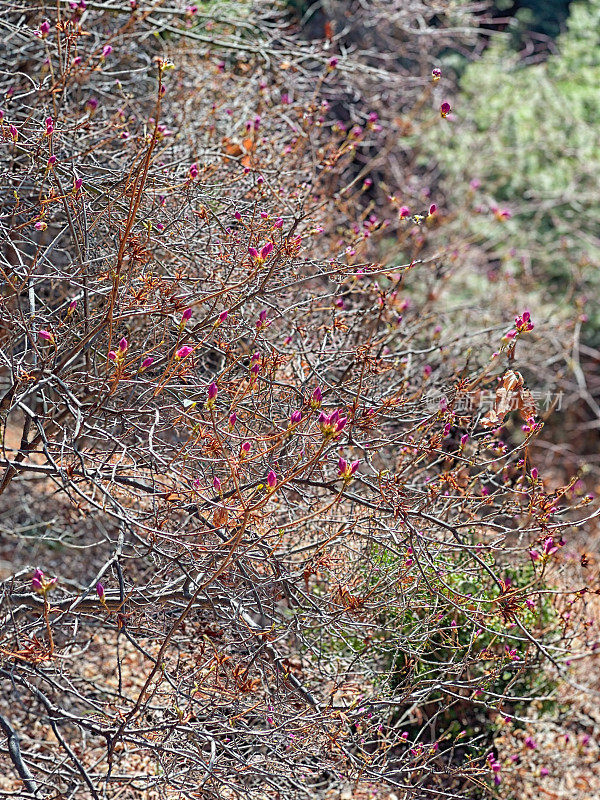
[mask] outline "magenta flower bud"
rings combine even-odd
[[[114,362],[117,361],[117,354],[116,352],[111,350],[108,354],[108,358],[109,360]]]
[[[195,179],[198,177],[199,173],[199,169],[197,163],[196,164],[195,162],[190,165],[189,170],[189,175],[191,179]]]
[[[260,365],[257,361],[251,366],[250,370],[251,374],[255,376],[259,374],[260,370]]]
[[[241,447],[242,455],[246,455],[250,452],[251,446],[250,442],[245,441],[247,442],[242,443]]]
[[[431,204],[429,208],[428,216],[432,216],[436,213],[437,209],[437,205],[435,204]]]
[[[350,465],[350,474],[353,475],[355,474],[359,466],[360,462],[359,460],[354,460]]]
[[[469,436],[468,438],[468,434],[463,434],[461,437],[460,442],[461,446],[463,446],[467,443]]]
[[[105,58],[109,56],[112,53],[113,49],[111,45],[105,45],[103,48],[102,53],[102,57]]]
[[[253,258],[255,259],[260,258],[259,253],[257,249],[251,246],[248,250],[249,255]]]
[[[432,71],[432,77],[433,81],[438,81],[442,77],[442,73],[441,69],[435,67]]]
[[[399,210],[399,216],[401,220],[410,217],[411,213],[409,208],[405,206],[402,206]]]
[[[267,311],[263,309],[259,314],[259,318],[256,323],[257,330],[261,330],[269,326],[271,321],[267,317]]]
[[[240,221],[242,220],[242,216],[240,212],[238,211],[237,210],[234,214],[234,218],[238,221]]]
[[[148,368],[153,364],[154,358],[150,356],[145,359],[144,360],[141,365],[141,369],[144,370]]]
[[[13,124],[9,125],[9,132],[14,143],[18,140],[18,133],[17,129]]]
[[[320,407],[322,400],[322,392],[321,387],[317,386],[312,393],[311,398],[310,404],[312,408],[316,409]]]
[[[128,347],[128,342],[127,340],[124,336],[120,341],[118,347],[118,348],[121,353],[125,353],[127,351]]]
[[[191,354],[193,350],[192,346],[184,345],[176,352],[175,357],[180,360],[185,358]]]
[[[181,320],[182,324],[185,324],[191,318],[192,314],[192,309],[190,308],[186,308],[183,313]]]
[[[220,493],[221,495],[222,485],[220,479],[216,476],[215,476],[213,480],[213,486],[216,492]]]
[[[227,310],[220,312],[218,319],[219,323],[223,323],[227,318],[228,316],[228,312]]]
[[[42,570],[37,567],[33,574],[31,584],[31,589],[39,593],[42,589],[42,581],[44,577],[44,574]]]
[[[340,477],[345,476],[348,470],[348,464],[346,460],[344,458],[340,457],[338,463],[338,474]]]
[[[533,467],[531,471],[531,476],[533,480],[536,480],[538,477],[538,472],[537,468]]]
[[[230,430],[231,429],[235,426],[237,419],[237,415],[234,411],[229,417],[228,423],[229,425]]]
[[[451,112],[451,107],[449,103],[444,101],[441,105],[440,109],[440,113],[442,117],[442,118],[446,118]]]
[[[532,749],[536,749],[537,746],[535,742],[531,736],[527,736],[524,741],[527,748]]]
[[[557,544],[556,546],[551,536],[544,541],[543,549],[544,555],[549,556],[553,554],[559,550]]]
[[[53,334],[46,330],[41,330],[38,332],[38,336],[45,341],[52,343],[54,342],[54,338]]]
[[[98,582],[96,586],[96,591],[99,598],[102,603],[105,599],[105,590],[104,585],[100,582]]]
[[[269,242],[268,243],[264,245],[260,252],[260,256],[262,259],[266,259],[273,249],[273,243]]]
[[[42,220],[36,222],[34,226],[36,230],[41,231],[42,231],[46,230],[48,226],[46,222]]]
[[[337,66],[340,60],[336,57],[331,57],[328,62],[328,71],[334,71]]]
[[[213,381],[208,387],[207,393],[209,401],[215,402],[213,401],[216,400],[218,393],[218,389],[217,384]]]
[[[275,487],[277,483],[277,476],[275,472],[271,469],[268,474],[267,478],[267,482],[268,488],[272,491]]]
[[[283,218],[279,217],[278,217],[273,224],[273,227],[279,229],[283,227]]]
[[[54,155],[50,156],[47,162],[47,166],[50,167],[51,167],[56,163],[57,159],[58,158]]]
[[[68,308],[68,313],[70,314],[74,312],[77,306],[77,301],[78,300],[74,299],[70,301]]]
[[[302,412],[299,410],[294,410],[291,415],[290,420],[292,424],[296,424],[300,422],[302,418]]]

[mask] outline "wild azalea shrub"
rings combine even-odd
[[[523,309],[503,327],[479,328],[471,320],[443,329],[432,304],[446,280],[423,233],[436,222],[436,207],[409,210],[398,202],[389,221],[364,206],[365,179],[343,182],[380,124],[375,110],[360,126],[332,122],[322,94],[345,66],[331,51],[252,43],[252,21],[204,17],[196,7],[169,9],[138,2],[117,10],[81,0],[42,9],[14,9],[6,16],[16,45],[12,75],[4,74],[2,122],[2,476],[0,483],[4,562],[13,562],[3,583],[0,655],[3,792],[38,797],[302,797],[385,785],[421,796],[477,796],[501,784],[503,769],[487,746],[486,726],[497,714],[513,718],[521,706],[567,676],[576,616],[557,625],[548,583],[575,521],[569,509],[589,504],[574,480],[550,489],[531,462],[530,447],[544,425],[515,363],[515,352],[536,347],[537,322]],[[411,256],[401,265],[373,261],[370,255],[393,225]],[[204,57],[193,48],[215,40],[227,55]],[[436,102],[431,123],[444,124],[448,110]]]

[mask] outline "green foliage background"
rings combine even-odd
[[[572,4],[567,29],[557,40],[559,53],[536,65],[524,65],[510,46],[510,36],[494,41],[480,61],[467,65],[459,84],[459,94],[452,100],[457,120],[436,130],[436,138],[426,143],[423,164],[437,163],[439,187],[445,194],[450,211],[463,198],[468,211],[458,213],[457,223],[486,254],[489,262],[499,263],[512,275],[523,278],[538,290],[561,300],[559,307],[569,315],[582,308],[590,319],[585,335],[588,340],[600,341],[600,312],[597,299],[600,288],[600,194],[598,187],[600,160],[600,0]],[[512,218],[500,224],[489,210],[495,205],[511,210]],[[472,179],[480,180],[480,187],[474,191],[468,187]]]

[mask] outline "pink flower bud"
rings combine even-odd
[[[279,217],[278,217],[273,224],[273,227],[278,229],[282,228],[283,224],[283,218]]]
[[[277,476],[275,472],[271,469],[268,474],[267,479],[267,484],[269,489],[272,490],[274,489],[277,483]]]
[[[127,340],[124,336],[120,341],[118,347],[118,348],[121,353],[125,353],[127,351],[128,347],[128,342]]]
[[[451,112],[451,107],[449,103],[444,101],[441,105],[440,109],[440,113],[442,117],[442,118],[446,118]]]
[[[469,436],[468,438],[468,434],[463,434],[461,437],[460,442],[461,446],[463,446],[467,443]]]
[[[14,143],[18,140],[18,133],[17,129],[13,124],[9,125],[9,132]]]
[[[229,417],[228,423],[229,425],[230,430],[231,429],[235,426],[237,419],[237,415],[234,411]]]
[[[104,585],[100,582],[99,581],[96,585],[96,591],[99,598],[102,603],[105,599],[105,590]]]
[[[68,308],[68,313],[71,314],[74,312],[77,306],[77,301],[78,300],[74,299],[70,301]]]
[[[111,350],[108,354],[108,358],[109,360],[114,362],[117,361],[117,354],[116,352]]]
[[[262,259],[266,259],[273,249],[273,243],[269,242],[268,243],[264,245],[260,252],[260,256]]]
[[[191,354],[193,350],[192,346],[184,345],[176,352],[175,357],[180,360],[185,358]]]
[[[340,458],[338,462],[338,476],[342,478],[345,482],[349,482],[354,474],[355,474],[359,466],[359,459],[349,463],[343,458]]]
[[[243,442],[241,446],[241,451],[243,455],[247,455],[250,452],[251,446],[250,442]]]
[[[227,318],[228,316],[228,312],[227,310],[220,312],[218,319],[219,323],[223,323]]]
[[[216,398],[218,394],[218,389],[217,384],[213,381],[208,387],[207,393],[208,397],[209,400],[214,401]]]
[[[192,308],[188,308],[183,311],[183,312],[181,320],[184,325],[191,318],[192,314]]]
[[[435,204],[431,204],[429,208],[428,216],[432,216],[436,213],[437,209],[437,205]]]
[[[56,162],[57,161],[57,157],[54,155],[53,155],[48,158],[47,165],[48,168],[52,167]]]
[[[432,71],[432,77],[433,81],[437,81],[441,79],[442,75],[442,71],[438,68],[434,68]]]
[[[544,555],[549,556],[553,554],[558,551],[559,547],[556,545],[551,537],[548,537],[544,542],[543,549]]]
[[[46,230],[48,226],[46,222],[42,220],[40,220],[36,222],[34,226],[36,230],[41,231],[42,231]]]
[[[32,577],[31,586],[32,590],[37,592],[41,592],[42,588],[42,581],[44,577],[44,574],[42,570],[38,568],[34,572]]]
[[[150,356],[145,359],[144,360],[141,365],[141,370],[145,370],[151,366],[154,360],[154,358]]]
[[[189,170],[189,175],[192,180],[197,178],[199,174],[199,169],[197,163],[196,164],[195,162],[190,165]]]
[[[54,335],[50,332],[46,330],[41,330],[38,332],[38,336],[45,341],[52,343],[54,342]]]
[[[538,472],[537,468],[533,467],[531,471],[531,476],[533,480],[536,480],[538,477]]]
[[[296,424],[300,422],[302,418],[302,412],[299,410],[294,410],[290,416],[290,420],[292,424]]]
[[[234,214],[234,218],[238,221],[240,221],[242,220],[242,216],[240,212],[238,211],[237,210]]]
[[[213,480],[213,486],[216,492],[220,493],[221,494],[222,487],[220,479],[216,476],[215,476]]]
[[[111,45],[105,45],[103,48],[102,53],[102,57],[105,58],[109,56],[112,53],[113,49]]]
[[[249,255],[253,258],[256,259],[260,258],[259,253],[257,249],[253,247],[249,247],[248,250]]]
[[[311,398],[310,404],[312,408],[316,409],[320,407],[322,400],[322,391],[318,385],[312,393]]]
[[[399,210],[399,216],[401,220],[410,217],[411,213],[409,208],[405,206],[402,206]]]

